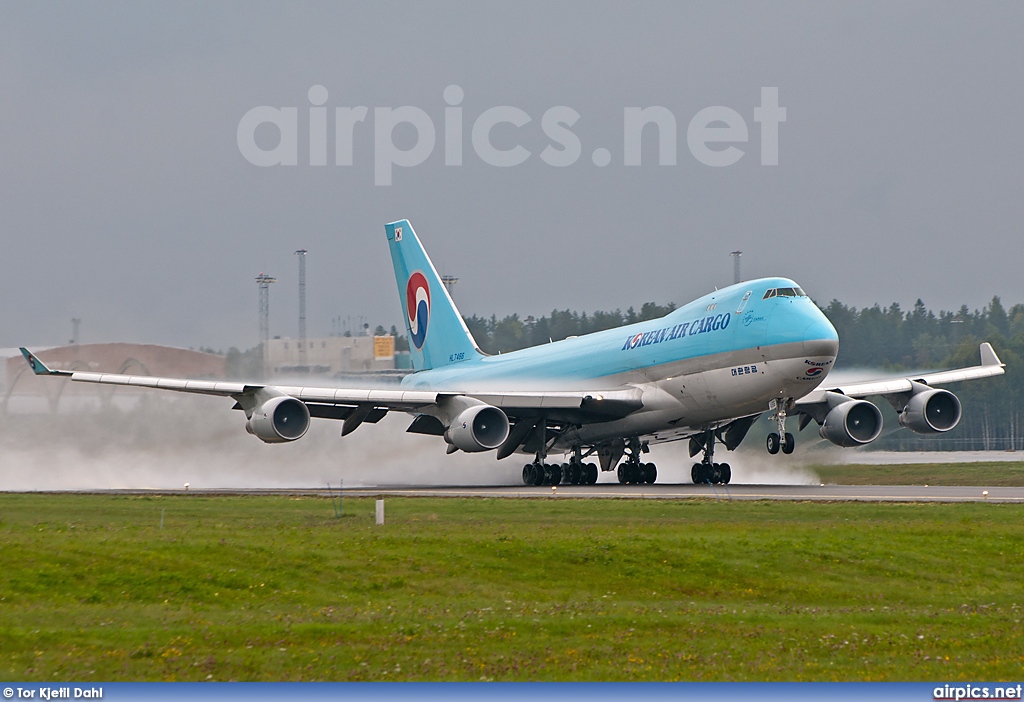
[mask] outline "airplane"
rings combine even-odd
[[[232,398],[246,417],[246,430],[268,444],[300,440],[314,418],[342,420],[342,437],[396,410],[414,416],[407,432],[442,436],[449,452],[494,452],[499,460],[517,453],[534,456],[523,468],[523,482],[529,485],[595,484],[600,473],[615,471],[620,484],[655,483],[658,467],[642,459],[652,444],[688,439],[690,456],[703,455],[690,469],[693,483],[726,484],[731,481],[731,465],[714,461],[716,444],[732,451],[740,445],[755,420],[770,411],[778,429],[767,435],[766,448],[772,454],[793,452],[796,438],[786,430],[787,417],[796,414],[801,431],[814,420],[822,438],[842,447],[866,446],[879,436],[884,421],[878,407],[864,397],[881,395],[899,412],[899,424],[919,434],[938,434],[956,427],[963,411],[957,395],[936,386],[1003,374],[1004,366],[989,343],[980,344],[981,365],[908,377],[831,386],[824,383],[840,349],[837,331],[795,281],[780,277],[747,281],[712,292],[659,318],[499,355],[481,352],[408,220],[385,224],[414,370],[395,388],[336,388],[134,376],[51,369],[25,348],[20,348],[35,374],[81,382],[151,388]],[[549,462],[550,455],[569,456],[566,463]]]

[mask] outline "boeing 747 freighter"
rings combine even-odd
[[[499,460],[519,452],[534,457],[522,469],[525,484],[594,484],[600,472],[616,471],[621,483],[655,483],[657,466],[642,459],[650,444],[688,439],[691,456],[703,455],[690,471],[694,483],[729,483],[730,464],[714,462],[716,445],[735,450],[761,413],[770,412],[778,428],[767,436],[767,452],[791,454],[796,441],[785,425],[794,414],[801,430],[814,420],[822,438],[844,447],[867,445],[880,435],[883,415],[866,396],[883,396],[898,411],[900,425],[920,434],[944,433],[958,424],[962,408],[956,394],[936,386],[1003,374],[1003,366],[989,343],[982,343],[980,366],[894,379],[834,386],[825,382],[839,350],[838,334],[826,317],[793,279],[765,277],[714,291],[657,319],[495,356],[481,352],[407,219],[385,225],[415,370],[398,387],[372,389],[296,386],[132,376],[50,369],[26,349],[20,349],[36,374],[70,378],[77,382],[133,386],[230,397],[247,418],[246,429],[267,444],[300,440],[314,418],[342,420],[342,437],[394,410],[414,416],[407,432],[442,436],[449,451],[493,452]],[[565,456],[565,463],[550,462],[553,455]]]

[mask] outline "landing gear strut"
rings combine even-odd
[[[785,399],[777,403],[775,417],[778,427],[778,431],[767,434],[766,446],[769,453],[773,455],[777,454],[781,448],[784,454],[792,454],[795,448],[795,439],[793,435],[785,431],[785,424],[787,416],[786,408],[791,400]]]
[[[703,457],[701,462],[693,464],[691,471],[691,479],[694,484],[728,484],[731,480],[731,466],[727,463],[714,463],[713,458],[716,439],[714,431],[709,429],[705,433],[704,440]]]

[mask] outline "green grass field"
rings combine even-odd
[[[138,497],[0,494],[0,679],[17,680],[897,680],[1020,679],[1024,674],[1024,506],[989,504],[890,504],[536,499],[502,500],[387,499],[387,525],[373,525],[373,500],[347,500],[343,518],[334,518],[329,500],[276,497]]]
[[[862,485],[923,485],[946,486],[1024,486],[1024,462],[975,462],[971,463],[870,465],[816,465],[807,466],[826,484]]]

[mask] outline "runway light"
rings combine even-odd
[[[185,492],[189,490],[189,483],[186,482],[184,485]]]
[[[552,495],[556,495],[557,493],[557,488],[556,486],[552,486],[551,491],[552,489]]]
[[[982,492],[983,498],[987,499],[989,494],[987,490],[986,490]]]

